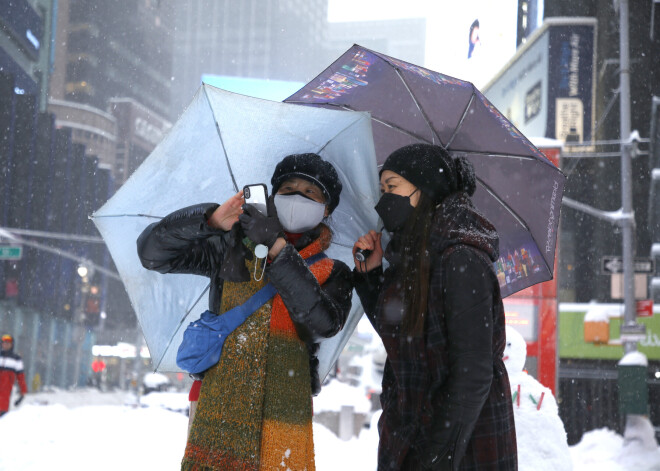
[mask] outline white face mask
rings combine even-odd
[[[278,218],[285,231],[292,233],[302,233],[314,228],[321,222],[324,217],[326,208],[325,204],[314,201],[299,194],[289,194],[291,195],[276,194],[274,198],[275,206],[277,210]]]

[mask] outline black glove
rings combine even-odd
[[[219,272],[219,276],[226,281],[237,282],[249,281],[250,275],[246,267],[245,260],[252,260],[253,256],[252,252],[243,244],[242,240],[244,235],[239,223],[235,223],[232,227],[227,239],[227,249]]]
[[[18,399],[14,402],[14,406],[18,406],[23,400],[25,396],[24,395],[20,395]]]
[[[279,236],[283,235],[283,229],[275,211],[274,206],[269,205],[269,216],[263,215],[254,205],[245,204],[242,208],[244,212],[239,217],[239,221],[246,236],[255,243],[264,245],[271,248]]]

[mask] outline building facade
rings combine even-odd
[[[327,19],[327,0],[295,0],[284,2],[273,0],[245,0],[238,2],[230,0],[200,0],[193,2],[175,2],[173,6],[176,31],[174,49],[172,110],[171,117],[179,116],[199,88],[203,74],[213,75],[271,79],[304,82],[314,77],[319,71],[319,57],[323,57],[323,49]]]
[[[171,123],[150,110],[132,98],[112,98],[109,102],[108,109],[117,124],[117,138],[114,171],[114,175],[121,185],[139,166],[164,137],[171,127]]]
[[[58,0],[55,60],[51,84],[51,98],[82,103],[105,111],[110,98],[129,97],[135,99],[154,112],[164,116],[168,116],[171,82],[173,35],[171,21],[171,7],[167,1],[135,0],[130,1],[110,0]]]
[[[89,155],[98,158],[101,164],[111,169],[116,181],[120,186],[158,143],[153,138],[155,128],[159,137],[170,125],[166,118],[170,108],[173,32],[171,4],[167,1],[135,0],[128,2],[94,0],[90,1],[58,0],[55,34],[54,65],[50,82],[49,110],[57,116],[57,126],[71,129],[74,141],[84,145]],[[138,121],[146,123],[138,128],[150,135],[150,139],[140,138],[134,123],[130,126],[117,119],[126,115],[124,102],[144,115]],[[137,144],[132,144],[137,135]]]

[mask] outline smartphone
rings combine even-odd
[[[243,190],[243,194],[245,199],[246,204],[251,204],[255,206],[262,214],[267,215],[267,188],[265,184],[252,184],[244,186]]]

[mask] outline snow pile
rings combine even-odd
[[[380,411],[372,417],[370,429],[362,429],[359,437],[344,442],[322,424],[314,423],[313,428],[315,448],[316,471],[359,470],[376,470],[377,466],[378,433],[376,424],[380,416]]]
[[[73,392],[64,390],[57,388],[51,387],[42,392],[36,393],[31,393],[25,396],[24,405],[32,404],[41,405],[45,405],[56,404],[71,408],[79,407],[83,405],[89,406],[96,405],[115,405],[119,406],[136,404],[136,397],[133,393],[125,391],[110,392],[103,392],[95,388],[90,388],[80,389]],[[17,388],[14,388],[14,394]]]
[[[315,413],[326,411],[340,412],[342,406],[353,406],[356,413],[369,413],[371,410],[371,403],[366,396],[366,392],[364,387],[354,387],[336,380],[333,380],[323,387],[321,393],[314,398],[313,405]]]
[[[619,366],[641,366],[648,367],[648,361],[646,355],[641,352],[637,351],[633,351],[626,354],[624,356],[618,363]]]
[[[590,305],[584,317],[584,322],[609,322],[609,317],[619,317],[621,308],[619,307],[613,307],[608,305],[602,304],[594,304]]]
[[[609,429],[603,428],[586,433],[578,444],[570,448],[575,470],[586,471],[660,471],[660,447],[650,445],[643,440],[635,440],[627,441],[622,437]],[[646,428],[653,430],[649,423]]]
[[[170,382],[169,378],[163,374],[159,373],[147,373],[144,377],[143,382],[144,386],[149,388],[156,389],[162,386],[168,385]]]
[[[135,408],[123,406],[84,406],[70,409],[60,404],[45,406],[28,404],[0,418],[0,441],[2,448],[0,455],[0,470],[23,471],[34,471],[50,469],[65,469],[73,471],[155,470],[178,470],[185,447],[187,428],[187,418],[182,414],[170,412],[157,408]],[[75,394],[70,394],[71,398],[75,398]]]
[[[153,407],[160,407],[167,410],[187,414],[190,404],[187,393],[165,392],[153,392],[141,397],[140,403],[142,406]]]
[[[526,357],[526,343],[520,334],[514,329],[506,326],[506,338],[507,342],[503,358],[508,372],[512,392],[518,452],[519,471],[558,471],[570,471],[572,466],[565,429],[559,416],[557,403],[550,389],[544,386],[523,370]]]

